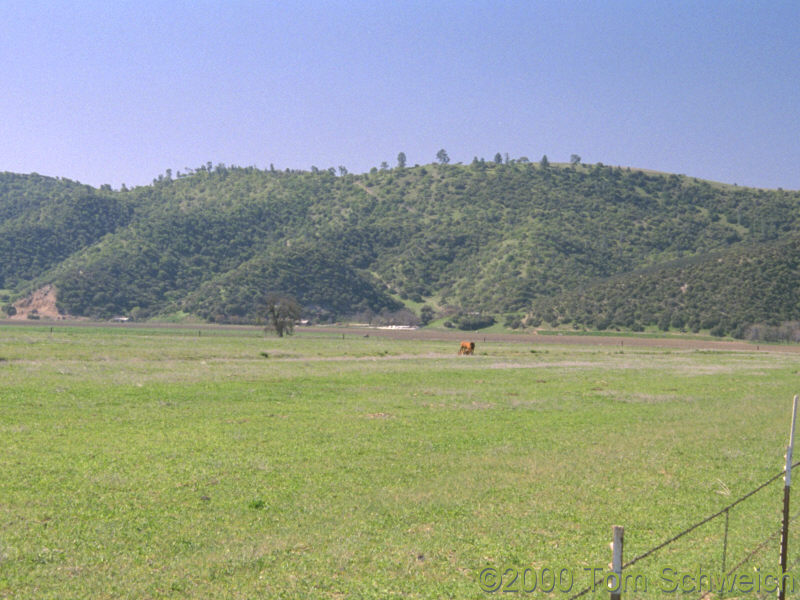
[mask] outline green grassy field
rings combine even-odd
[[[728,503],[780,471],[789,428],[792,395],[799,390],[800,355],[766,351],[737,352],[496,342],[479,343],[476,357],[456,357],[457,343],[298,333],[290,338],[265,337],[254,331],[54,327],[0,327],[0,598],[484,598],[480,575],[487,566],[504,575],[502,596],[567,598],[591,581],[585,568],[607,569],[612,524],[625,526],[625,558],[633,557]],[[633,567],[650,586],[624,598],[676,597],[658,587],[662,570],[720,572],[724,521],[718,519]],[[782,488],[778,482],[731,511],[726,565],[731,566],[780,524]],[[525,569],[567,569],[572,575],[571,591],[526,593],[509,578]],[[741,571],[775,571],[777,540]],[[800,558],[800,535],[793,534],[789,558]],[[608,598],[598,591],[583,597]]]

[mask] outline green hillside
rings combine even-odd
[[[107,191],[101,191],[67,180],[60,180],[34,175],[26,176],[0,172],[0,275],[0,288],[13,287],[32,278],[76,252],[94,243],[106,234],[116,230],[130,221],[131,209],[123,197]]]
[[[774,326],[800,318],[800,303],[797,293],[800,288],[800,237],[794,235],[788,239],[757,245],[741,245],[725,251],[695,257],[582,286],[553,298],[542,298],[535,301],[528,320],[533,324],[545,322],[553,326],[571,324],[592,329],[624,328],[637,330],[649,326],[657,326],[661,329],[708,330],[715,335],[744,336],[747,325],[758,323]]]
[[[608,303],[608,288],[633,272],[708,256],[731,257],[763,250],[763,261],[741,277],[770,274],[771,249],[798,230],[800,193],[725,186],[684,177],[597,165],[544,165],[521,160],[503,164],[476,159],[471,165],[441,165],[375,170],[368,174],[337,176],[333,170],[281,171],[207,165],[176,178],[162,176],[151,185],[123,191],[97,190],[70,181],[0,173],[0,245],[4,283],[16,296],[47,283],[56,283],[60,307],[71,314],[98,317],[132,313],[141,318],[182,310],[213,321],[256,321],[260,315],[259,300],[270,291],[294,294],[312,317],[329,319],[359,312],[381,313],[399,308],[390,293],[415,303],[428,302],[466,312],[531,313],[532,318],[603,326],[608,310],[586,312],[575,298],[598,294],[591,302]],[[747,299],[748,309],[722,319],[731,331],[745,319],[799,318],[791,309],[752,298]],[[733,271],[728,268],[707,276],[718,282],[694,303],[707,303],[701,322],[713,310]],[[626,317],[625,327],[660,321],[660,311]],[[672,308],[687,323],[696,319],[687,302]]]

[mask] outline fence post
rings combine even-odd
[[[725,509],[725,517],[724,532],[723,545],[722,566],[721,573],[724,574],[726,568],[727,546],[729,527],[729,509]]]
[[[784,576],[787,571],[788,537],[789,529],[789,508],[790,492],[792,457],[796,418],[798,399],[798,395],[794,395],[793,406],[789,445],[786,452],[786,463],[784,481],[785,479],[783,507],[783,517],[781,537],[780,559],[781,575],[781,584],[779,592],[779,600],[785,600],[786,579]]]
[[[621,600],[622,588],[623,583],[622,576],[622,567],[624,532],[624,527],[616,525],[612,527],[612,536],[613,540],[611,545],[612,553],[612,570],[615,575],[615,585],[610,594],[610,600]]]
[[[724,512],[725,516],[723,540],[722,564],[720,573],[724,576],[726,572],[727,547],[729,528],[729,508],[726,508]],[[724,598],[725,594],[724,586],[722,586],[720,590],[719,597],[720,599]],[[702,597],[707,598],[708,593]]]

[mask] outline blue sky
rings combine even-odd
[[[452,162],[469,162],[476,156],[490,159],[497,153],[565,163],[573,152],[589,163],[642,167],[742,185],[800,190],[800,3],[794,1],[657,1],[381,2],[113,1],[56,2],[0,0],[0,170],[65,177],[94,185],[147,184],[161,172],[214,163],[300,169],[346,166],[351,172],[364,172],[405,152],[411,165],[433,162],[440,147],[446,149]]]

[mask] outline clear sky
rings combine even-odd
[[[793,0],[482,1],[177,1],[74,1],[0,0],[0,170],[65,177],[94,185],[146,184],[169,167],[174,172],[206,163],[300,169],[340,167],[359,174],[385,161],[394,167],[398,153],[404,151],[410,165],[433,162],[440,147],[457,163],[502,154],[564,163],[575,153],[588,163],[642,167],[742,185],[800,190],[800,2]]]

